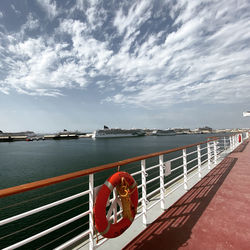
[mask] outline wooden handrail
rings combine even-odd
[[[141,156],[131,158],[113,163],[103,165],[88,169],[75,172],[55,177],[50,178],[21,185],[4,189],[0,190],[0,198],[1,198],[20,193],[47,186],[65,181],[88,175],[106,170],[138,161],[158,156],[160,155],[172,153],[180,150],[190,148],[199,145],[204,144],[208,142],[217,140],[219,138],[215,138],[210,140],[209,140],[198,143],[188,145],[168,150],[149,154]]]

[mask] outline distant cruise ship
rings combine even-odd
[[[122,137],[129,137],[144,136],[145,134],[145,132],[140,129],[124,129],[116,128],[118,129],[112,128],[111,129],[106,126],[104,126],[104,129],[102,129],[94,131],[92,138],[105,138]]]
[[[168,130],[154,130],[152,133],[152,135],[161,136],[171,136],[176,135],[176,132],[175,131],[171,129],[166,129]]]

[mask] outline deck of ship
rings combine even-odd
[[[145,250],[150,249],[229,249],[249,249],[250,243],[250,160],[250,145],[249,140],[243,143],[223,160],[199,182],[194,186],[183,196],[169,208],[143,231],[124,247],[124,249],[141,249]]]

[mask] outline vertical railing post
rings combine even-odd
[[[94,176],[95,175],[91,174],[89,176],[89,212],[90,210],[89,217],[89,250],[93,250],[94,248],[94,228],[93,213],[94,195]]]
[[[160,174],[160,193],[161,205],[161,209],[164,210],[165,210],[165,202],[164,195],[165,191],[164,182],[164,164],[163,155],[160,155],[159,158]]]
[[[146,204],[147,200],[146,185],[146,164],[145,160],[141,160],[141,170],[142,186],[142,211],[143,215],[142,216],[143,223],[146,227],[147,223],[147,209]]]
[[[214,154],[214,164],[217,165],[217,140],[213,142]]]
[[[234,150],[233,149],[233,147],[232,136],[229,136],[230,146],[230,151]]]
[[[187,190],[188,190],[187,179],[187,158],[186,149],[183,149],[183,166],[184,180],[184,189]]]
[[[223,142],[224,140],[224,150],[226,150],[226,138],[225,136]]]
[[[200,180],[202,178],[201,171],[201,149],[200,145],[197,145],[197,150],[198,164],[198,176]]]
[[[114,223],[117,223],[117,204],[116,200],[118,195],[117,192],[117,190],[115,189],[113,189],[113,197],[115,204],[113,208]]]
[[[207,150],[208,164],[208,169],[211,169],[211,153],[210,144],[208,141],[207,146]]]

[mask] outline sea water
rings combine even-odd
[[[118,161],[137,156],[144,155],[174,148],[207,140],[207,136],[214,136],[211,134],[200,134],[196,135],[156,136],[133,137],[129,138],[94,139],[88,138],[66,140],[25,141],[6,143],[0,143],[0,189],[6,188],[31,182],[53,177]],[[9,224],[1,227],[0,238],[0,248],[5,247],[16,242],[17,240],[21,240],[47,229],[75,216],[84,211],[88,210],[88,197],[83,197],[76,200],[55,207]],[[88,189],[88,176],[79,178],[47,187],[0,199],[0,220],[55,201]],[[25,246],[21,249],[33,249],[39,246],[43,249],[52,249],[56,246],[72,238],[88,228],[88,216]],[[111,170],[101,173],[95,174],[95,186],[103,183],[116,169]],[[136,162],[122,169],[129,172],[130,168],[140,169],[140,163]],[[18,231],[17,234],[9,235],[12,231]],[[140,178],[136,181],[140,184]],[[36,225],[31,228],[30,225]]]

